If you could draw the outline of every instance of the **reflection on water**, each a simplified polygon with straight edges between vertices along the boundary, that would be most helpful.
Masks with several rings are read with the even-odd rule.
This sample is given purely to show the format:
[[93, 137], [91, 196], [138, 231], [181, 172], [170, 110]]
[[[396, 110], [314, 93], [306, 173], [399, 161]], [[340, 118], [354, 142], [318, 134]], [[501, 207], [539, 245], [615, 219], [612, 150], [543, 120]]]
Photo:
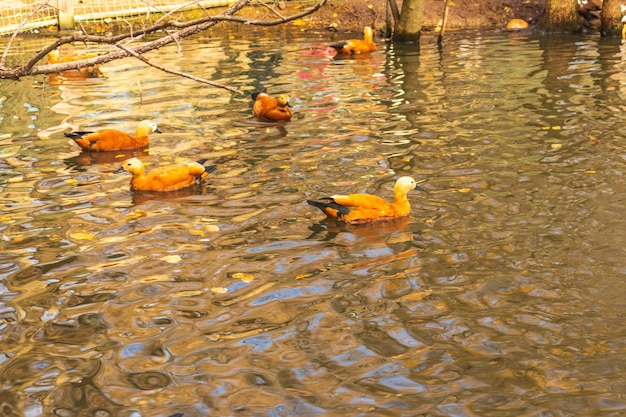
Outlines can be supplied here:
[[[102, 66], [104, 77], [84, 80], [39, 78], [3, 83], [0, 99], [0, 245], [0, 370], [2, 415], [144, 415], [405, 416], [618, 416], [624, 414], [626, 333], [623, 329], [626, 222], [622, 218], [625, 191], [623, 138], [626, 85], [624, 46], [598, 37], [530, 39], [520, 34], [451, 33], [441, 49], [427, 36], [420, 47], [394, 45], [358, 59], [333, 59], [326, 50], [333, 34], [296, 36], [284, 47], [257, 32], [198, 38], [149, 55], [155, 63], [242, 89], [241, 96], [162, 73], [130, 59]], [[340, 192], [369, 192], [391, 199], [394, 180], [403, 174], [424, 181], [425, 192], [410, 194], [413, 212], [409, 218], [384, 224], [352, 226], [328, 220], [305, 199]], [[128, 176], [112, 174], [131, 155], [154, 164], [207, 159], [218, 166], [205, 183], [177, 193], [131, 193]], [[85, 153], [62, 134], [68, 130], [110, 127], [132, 132], [138, 120], [153, 118], [164, 134], [152, 136], [149, 150]], [[252, 118], [250, 93], [261, 88], [291, 95], [294, 118], [285, 124], [260, 123]]]

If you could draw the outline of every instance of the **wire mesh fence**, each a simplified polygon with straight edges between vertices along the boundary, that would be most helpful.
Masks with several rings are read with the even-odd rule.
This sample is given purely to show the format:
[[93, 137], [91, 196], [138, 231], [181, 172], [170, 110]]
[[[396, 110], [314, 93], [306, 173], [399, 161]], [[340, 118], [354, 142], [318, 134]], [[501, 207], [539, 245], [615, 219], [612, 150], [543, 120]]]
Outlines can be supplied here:
[[30, 30], [58, 24], [57, 13], [57, 9], [49, 4], [52, 2], [45, 2], [29, 0], [0, 0], [0, 35], [4, 35], [8, 33], [12, 33], [20, 27], [20, 31], [26, 31]]
[[223, 7], [229, 4], [228, 0], [99, 0], [0, 0], [0, 35], [12, 34], [17, 30], [24, 32], [51, 26], [59, 26], [63, 19], [68, 19], [73, 23], [107, 21], [122, 19], [127, 20], [147, 16], [151, 14], [162, 14], [201, 8]]

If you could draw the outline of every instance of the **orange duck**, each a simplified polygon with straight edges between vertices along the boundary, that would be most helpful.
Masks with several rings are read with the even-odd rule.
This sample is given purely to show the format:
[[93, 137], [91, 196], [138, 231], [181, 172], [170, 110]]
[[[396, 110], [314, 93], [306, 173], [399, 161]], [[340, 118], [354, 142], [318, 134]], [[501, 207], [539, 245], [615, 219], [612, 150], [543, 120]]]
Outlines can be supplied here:
[[329, 45], [335, 49], [338, 53], [348, 55], [354, 55], [366, 53], [371, 52], [376, 50], [376, 46], [373, 42], [373, 32], [370, 26], [365, 26], [364, 29], [364, 40], [356, 39], [348, 40]]
[[[92, 78], [101, 77], [102, 75], [98, 64], [77, 69], [64, 71], [60, 73], [60, 74], [66, 77], [75, 78]], [[99, 55], [95, 53], [90, 53], [82, 55], [75, 55], [60, 57], [60, 53], [58, 49], [54, 49], [48, 53], [48, 63], [53, 64], [77, 61], [92, 58]]]
[[109, 151], [124, 150], [140, 148], [147, 146], [149, 142], [148, 134], [154, 132], [161, 133], [156, 124], [148, 119], [140, 122], [136, 130], [136, 136], [134, 137], [118, 130], [110, 129], [101, 130], [97, 132], [81, 131], [69, 133], [65, 133], [65, 136], [74, 140], [82, 149], [92, 151]]
[[260, 92], [256, 92], [252, 94], [253, 106], [253, 112], [254, 116], [271, 121], [287, 121], [291, 119], [291, 113], [289, 101], [289, 96], [285, 94], [282, 94], [276, 97], [272, 97], [267, 94], [265, 89]]
[[132, 190], [141, 191], [176, 191], [200, 183], [208, 174], [216, 169], [215, 165], [209, 166], [203, 166], [207, 159], [203, 159], [196, 162], [183, 165], [176, 165], [156, 168], [145, 175], [144, 164], [137, 158], [132, 158], [125, 161], [121, 167], [114, 172], [117, 173], [126, 171], [132, 174], [132, 178], [130, 184]]
[[424, 190], [418, 186], [413, 178], [406, 176], [402, 176], [396, 182], [394, 188], [394, 203], [390, 203], [383, 199], [373, 195], [365, 194], [336, 195], [322, 199], [325, 201], [317, 201], [307, 200], [307, 203], [321, 210], [330, 218], [349, 223], [364, 223], [383, 220], [389, 220], [407, 216], [409, 215], [411, 210], [407, 195], [410, 190], [417, 189]]

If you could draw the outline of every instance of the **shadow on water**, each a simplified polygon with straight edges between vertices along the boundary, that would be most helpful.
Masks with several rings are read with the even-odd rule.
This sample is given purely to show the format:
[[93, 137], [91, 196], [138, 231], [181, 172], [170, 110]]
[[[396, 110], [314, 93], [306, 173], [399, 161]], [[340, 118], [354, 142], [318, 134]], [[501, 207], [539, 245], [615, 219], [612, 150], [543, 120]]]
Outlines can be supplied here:
[[119, 163], [120, 167], [124, 160], [136, 157], [142, 160], [147, 160], [149, 156], [149, 147], [133, 150], [109, 151], [97, 152], [81, 150], [78, 155], [64, 159], [64, 161], [68, 167], [82, 167], [92, 165], [114, 165]]
[[309, 226], [312, 233], [306, 239], [314, 239], [324, 241], [330, 241], [342, 233], [347, 233], [364, 238], [371, 238], [373, 239], [380, 238], [384, 239], [406, 229], [410, 221], [408, 217], [404, 217], [388, 221], [367, 223], [353, 225], [337, 221], [333, 219], [326, 219], [320, 222], [315, 223]]
[[[626, 293], [622, 284], [626, 244], [624, 152], [626, 82], [624, 45], [591, 36], [536, 38], [522, 33], [452, 32], [442, 45], [425, 35], [420, 46], [384, 45], [368, 56], [334, 59], [323, 35], [292, 34], [284, 45], [258, 33], [199, 37], [152, 55], [154, 63], [240, 88], [241, 96], [166, 74], [128, 58], [101, 66], [103, 78], [86, 80], [34, 78], [30, 84], [2, 81], [0, 104], [0, 369], [2, 410], [8, 415], [242, 415], [341, 416], [384, 415], [473, 416], [616, 416], [624, 414]], [[408, 194], [413, 213], [397, 221], [358, 225], [336, 223], [305, 202], [310, 196], [366, 192], [390, 199], [395, 178], [406, 174], [428, 182], [428, 193]], [[172, 193], [131, 192], [128, 175], [111, 174], [131, 155], [157, 164], [206, 158], [218, 167], [204, 184]], [[62, 132], [82, 126], [111, 126], [130, 133], [141, 118], [155, 119], [164, 133], [151, 138], [149, 150], [96, 153], [81, 152]], [[262, 86], [272, 94], [289, 93], [294, 115], [289, 123], [262, 123], [252, 118], [250, 94]]]

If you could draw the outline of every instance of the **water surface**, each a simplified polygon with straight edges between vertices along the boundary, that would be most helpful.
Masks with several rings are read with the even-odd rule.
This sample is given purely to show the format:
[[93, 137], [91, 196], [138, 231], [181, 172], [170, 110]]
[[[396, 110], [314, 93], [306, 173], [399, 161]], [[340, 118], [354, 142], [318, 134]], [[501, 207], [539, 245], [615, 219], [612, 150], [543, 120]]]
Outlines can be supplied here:
[[[280, 34], [291, 41], [285, 45], [264, 33], [251, 31], [198, 37], [147, 55], [157, 64], [236, 87], [240, 95], [167, 74], [128, 58], [102, 67], [105, 78], [81, 80], [41, 77], [0, 83], [0, 368], [2, 416], [166, 416], [178, 412], [188, 416], [618, 416], [626, 414], [626, 317], [624, 196], [626, 49], [619, 43], [594, 37], [533, 38], [522, 34], [465, 32], [449, 33], [442, 49], [427, 35], [419, 47], [379, 44], [378, 52], [356, 59], [333, 59], [325, 49], [339, 34]], [[413, 175], [426, 191], [410, 194], [413, 211], [408, 219], [377, 225], [347, 226], [330, 221], [304, 200], [337, 193], [370, 192], [389, 198], [396, 177]], [[219, 167], [206, 184], [173, 194], [131, 193], [128, 175], [112, 174], [128, 156], [139, 156], [149, 166], [207, 158]], [[163, 133], [152, 135], [149, 150], [96, 154], [84, 153], [61, 132], [112, 127], [130, 132], [144, 118], [154, 119]], [[295, 117], [287, 124], [262, 124], [252, 118], [249, 94], [260, 88], [290, 94]], [[23, 54], [41, 47], [35, 39], [20, 43]]]

